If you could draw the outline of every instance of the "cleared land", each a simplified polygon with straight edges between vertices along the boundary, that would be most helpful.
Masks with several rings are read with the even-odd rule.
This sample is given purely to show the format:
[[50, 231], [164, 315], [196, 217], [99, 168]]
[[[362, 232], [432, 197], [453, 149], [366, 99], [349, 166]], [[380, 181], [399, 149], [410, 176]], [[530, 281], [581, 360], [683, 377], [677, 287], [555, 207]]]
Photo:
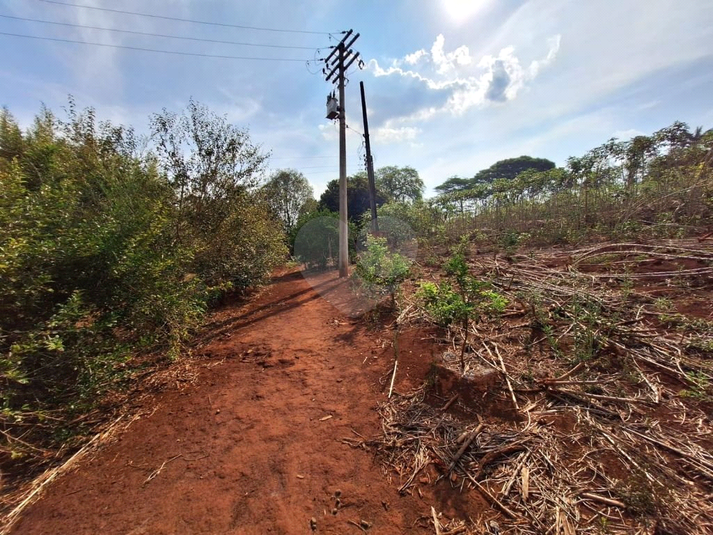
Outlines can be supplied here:
[[[109, 438], [48, 487], [39, 500], [24, 511], [11, 533], [360, 533], [545, 533], [710, 533], [713, 528], [713, 456], [711, 391], [713, 335], [713, 245], [677, 239], [647, 244], [601, 244], [581, 249], [530, 250], [506, 255], [470, 252], [469, 269], [508, 298], [509, 307], [501, 316], [475, 324], [467, 353], [465, 378], [458, 372], [458, 330], [448, 334], [428, 323], [407, 283], [399, 317], [399, 364], [392, 399], [386, 399], [393, 363], [393, 316], [348, 318], [327, 301], [351, 300], [348, 286], [327, 275], [316, 292], [297, 271], [285, 272], [249, 305], [227, 305], [214, 314], [189, 366], [182, 364], [163, 375], [164, 391], [148, 397], [128, 427], [121, 421]], [[421, 264], [413, 280], [439, 279], [440, 268]]]

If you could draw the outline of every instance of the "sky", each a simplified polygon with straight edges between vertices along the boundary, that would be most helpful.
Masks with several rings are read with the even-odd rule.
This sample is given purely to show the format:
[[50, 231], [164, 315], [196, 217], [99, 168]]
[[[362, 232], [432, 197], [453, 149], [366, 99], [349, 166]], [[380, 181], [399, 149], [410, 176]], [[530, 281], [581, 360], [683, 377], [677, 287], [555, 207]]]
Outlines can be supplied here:
[[[350, 68], [346, 93], [348, 174], [363, 170], [363, 146], [359, 82], [365, 85], [375, 166], [412, 166], [418, 170], [431, 196], [433, 188], [452, 176], [470, 177], [500, 159], [525, 155], [548, 158], [560, 165], [613, 137], [624, 139], [653, 132], [679, 119], [693, 126], [713, 127], [713, 1], [707, 0], [309, 0], [156, 0], [149, 2], [134, 0], [0, 0], [0, 102], [26, 127], [43, 104], [59, 114], [71, 93], [80, 107], [93, 106], [99, 118], [134, 127], [140, 133], [149, 133], [149, 116], [164, 109], [180, 112], [191, 97], [250, 132], [251, 139], [271, 153], [269, 169], [294, 168], [305, 174], [319, 197], [328, 182], [338, 176], [338, 127], [325, 118], [326, 96], [334, 87], [323, 79], [319, 61], [349, 28], [361, 34], [354, 46], [364, 60], [364, 69]], [[192, 56], [21, 37], [17, 35], [197, 54]], [[87, 6], [219, 24], [204, 24], [80, 7]], [[88, 27], [185, 37], [180, 39], [92, 29]], [[269, 44], [274, 47], [249, 46], [212, 41]], [[66, 25], [39, 23], [17, 18], [58, 22]]]

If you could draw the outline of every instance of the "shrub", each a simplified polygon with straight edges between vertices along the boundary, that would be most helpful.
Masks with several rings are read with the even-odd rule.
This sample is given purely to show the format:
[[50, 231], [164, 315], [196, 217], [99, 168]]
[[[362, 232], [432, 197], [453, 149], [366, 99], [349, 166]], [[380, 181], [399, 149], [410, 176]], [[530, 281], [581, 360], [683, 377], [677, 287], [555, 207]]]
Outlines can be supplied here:
[[453, 283], [445, 282], [438, 284], [429, 282], [420, 284], [419, 296], [425, 309], [435, 322], [442, 327], [449, 327], [456, 324], [463, 328], [464, 332], [460, 355], [461, 369], [465, 370], [465, 363], [464, 356], [468, 338], [469, 327], [471, 323], [477, 323], [483, 315], [494, 315], [502, 313], [507, 306], [508, 302], [506, 298], [491, 289], [488, 283], [479, 281], [469, 274], [468, 267], [462, 253], [455, 253], [445, 265], [445, 271]]
[[[30, 430], [21, 441], [0, 441], [0, 464], [8, 457], [35, 455], [32, 443], [48, 447], [60, 445], [77, 428], [68, 422], [97, 403], [108, 390], [123, 387], [133, 373], [132, 357], [153, 350], [174, 358], [202, 319], [210, 298], [229, 288], [242, 288], [261, 282], [284, 257], [286, 250], [284, 236], [252, 189], [260, 163], [245, 133], [212, 121], [205, 110], [194, 110], [204, 131], [202, 151], [180, 153], [192, 164], [184, 168], [192, 175], [179, 181], [154, 155], [138, 155], [132, 130], [96, 122], [93, 110], [77, 111], [70, 100], [68, 121], [61, 121], [44, 109], [24, 135], [7, 111], [0, 112], [0, 403], [5, 437]], [[42, 426], [26, 427], [44, 418], [49, 410], [54, 416]], [[206, 157], [214, 167], [201, 165]]]
[[410, 264], [407, 258], [398, 253], [390, 252], [384, 237], [367, 236], [366, 250], [358, 256], [354, 274], [369, 294], [375, 297], [390, 295], [393, 307], [395, 303], [395, 295], [400, 285], [410, 273]]

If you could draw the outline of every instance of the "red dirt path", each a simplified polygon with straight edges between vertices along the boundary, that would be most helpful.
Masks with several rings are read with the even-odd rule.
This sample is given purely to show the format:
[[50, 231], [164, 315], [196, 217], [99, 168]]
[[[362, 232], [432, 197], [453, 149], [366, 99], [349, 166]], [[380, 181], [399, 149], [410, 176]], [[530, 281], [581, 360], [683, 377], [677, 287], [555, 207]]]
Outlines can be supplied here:
[[[50, 486], [39, 501], [27, 509], [13, 530], [13, 534], [266, 534], [310, 534], [310, 518], [317, 520], [317, 533], [361, 533], [347, 520], [370, 522], [370, 534], [432, 533], [425, 520], [433, 503], [438, 510], [460, 512], [480, 504], [478, 498], [454, 495], [435, 488], [424, 489], [423, 498], [398, 495], [396, 481], [390, 483], [372, 454], [343, 444], [342, 437], [357, 438], [352, 430], [368, 438], [379, 433], [379, 419], [374, 406], [386, 397], [377, 379], [391, 368], [390, 349], [382, 346], [379, 334], [366, 331], [363, 324], [345, 317], [311, 288], [298, 272], [285, 273], [245, 309], [230, 305], [215, 315], [201, 350], [211, 365], [202, 367], [196, 384], [187, 389], [168, 391], [158, 395], [156, 411], [132, 424], [126, 432]], [[341, 491], [341, 508], [336, 516], [332, 514], [337, 489]], [[332, 277], [319, 292], [341, 289]], [[153, 480], [145, 480], [163, 465]]]

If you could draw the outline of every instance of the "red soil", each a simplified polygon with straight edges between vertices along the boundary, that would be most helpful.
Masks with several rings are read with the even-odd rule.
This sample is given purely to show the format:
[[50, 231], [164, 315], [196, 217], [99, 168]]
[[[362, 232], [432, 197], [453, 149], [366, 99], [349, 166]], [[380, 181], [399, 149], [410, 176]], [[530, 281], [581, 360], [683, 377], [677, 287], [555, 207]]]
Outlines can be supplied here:
[[[392, 362], [389, 331], [369, 332], [365, 323], [347, 318], [311, 288], [298, 272], [284, 273], [248, 307], [227, 306], [216, 314], [198, 352], [208, 359], [190, 389], [165, 391], [157, 396], [155, 409], [68, 474], [51, 484], [38, 502], [28, 508], [11, 532], [15, 534], [220, 534], [311, 533], [310, 518], [316, 519], [316, 533], [360, 533], [360, 529], [347, 521], [370, 523], [369, 532], [378, 534], [433, 533], [428, 521], [432, 504], [446, 516], [475, 517], [487, 507], [477, 493], [452, 491], [450, 480], [421, 487], [422, 492], [402, 497], [372, 453], [342, 443], [342, 438], [372, 437], [380, 433], [376, 404], [385, 399], [383, 376], [388, 377]], [[422, 380], [433, 358], [426, 348], [434, 344], [407, 332], [402, 345], [405, 355], [396, 387], [406, 389]], [[347, 294], [345, 286], [332, 276], [319, 291]], [[342, 504], [334, 516], [337, 491]]]

